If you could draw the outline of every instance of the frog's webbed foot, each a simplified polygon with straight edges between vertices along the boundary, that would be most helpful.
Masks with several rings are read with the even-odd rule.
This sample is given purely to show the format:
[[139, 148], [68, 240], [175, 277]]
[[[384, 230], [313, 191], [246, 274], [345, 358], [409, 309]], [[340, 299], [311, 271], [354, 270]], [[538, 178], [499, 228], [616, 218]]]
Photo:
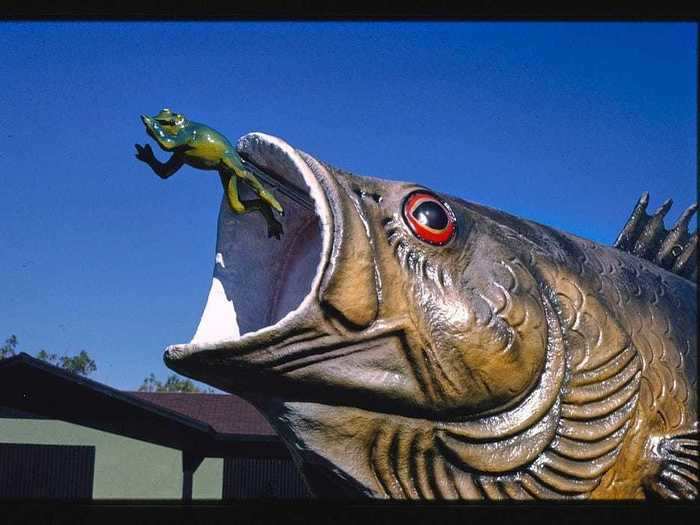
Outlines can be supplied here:
[[151, 165], [155, 159], [155, 156], [152, 149], [150, 145], [146, 144], [142, 146], [138, 144], [134, 144], [137, 151], [136, 155], [135, 155], [137, 159], [147, 164]]
[[182, 156], [174, 153], [167, 162], [163, 163], [159, 162], [155, 156], [149, 144], [143, 146], [136, 144], [135, 146], [137, 151], [136, 158], [149, 165], [154, 172], [162, 179], [167, 179], [180, 169], [184, 162]]
[[268, 219], [266, 218], [268, 225], [268, 238], [274, 237], [280, 241], [281, 236], [283, 232], [282, 224], [273, 217], [271, 217]]
[[[260, 211], [267, 223], [268, 227], [268, 237], [276, 237], [278, 240], [283, 232], [282, 224], [276, 220], [272, 211], [273, 207], [283, 215], [282, 207], [272, 194], [265, 190], [256, 178], [250, 175], [250, 179], [243, 178], [249, 183], [260, 198], [248, 200], [239, 200], [237, 184], [237, 177], [223, 173], [222, 180], [226, 189], [229, 204], [233, 212], [239, 214], [248, 213], [252, 211]], [[248, 175], [246, 171], [242, 173]]]
[[261, 199], [255, 199], [251, 200], [244, 200], [240, 201], [243, 211], [233, 211], [237, 213], [248, 213], [254, 211], [259, 211], [263, 216], [266, 221], [268, 228], [268, 238], [273, 237], [279, 240], [284, 231], [281, 223], [275, 219], [270, 205]]

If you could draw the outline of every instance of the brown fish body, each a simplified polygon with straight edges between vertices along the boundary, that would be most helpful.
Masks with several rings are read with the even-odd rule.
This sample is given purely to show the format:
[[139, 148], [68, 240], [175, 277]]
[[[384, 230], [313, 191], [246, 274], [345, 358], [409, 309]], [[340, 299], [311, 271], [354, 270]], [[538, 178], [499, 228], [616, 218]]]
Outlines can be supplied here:
[[[316, 495], [414, 499], [642, 498], [650, 492], [667, 497], [694, 497], [697, 467], [696, 364], [696, 284], [639, 257], [411, 184], [359, 177], [329, 167], [273, 137], [253, 133], [239, 140], [238, 153], [261, 170], [287, 178], [314, 198], [316, 213], [285, 201], [287, 234], [279, 244], [261, 244], [251, 216], [233, 216], [222, 206], [213, 287], [193, 343], [168, 347], [165, 358], [168, 366], [184, 374], [245, 397], [257, 405], [281, 435]], [[249, 269], [266, 263], [265, 270], [251, 279]], [[251, 253], [244, 273], [240, 254]]]
[[[617, 458], [590, 496], [594, 498], [623, 499], [644, 497], [645, 485], [654, 483], [662, 462], [662, 453], [655, 449], [664, 437], [691, 434], [697, 431], [697, 318], [696, 285], [649, 262], [624, 252], [516, 218], [511, 228], [533, 243], [524, 246], [519, 256], [538, 272], [540, 283], [547, 283], [555, 296], [554, 303], [560, 320], [568, 355], [569, 385], [564, 388], [564, 402], [576, 410], [576, 417], [593, 428], [602, 417], [612, 419], [625, 411], [621, 404], [626, 394], [615, 404], [612, 399], [625, 391], [634, 400], [628, 421], [629, 428], [621, 442]], [[501, 212], [492, 212], [494, 220], [502, 224], [508, 221]]]

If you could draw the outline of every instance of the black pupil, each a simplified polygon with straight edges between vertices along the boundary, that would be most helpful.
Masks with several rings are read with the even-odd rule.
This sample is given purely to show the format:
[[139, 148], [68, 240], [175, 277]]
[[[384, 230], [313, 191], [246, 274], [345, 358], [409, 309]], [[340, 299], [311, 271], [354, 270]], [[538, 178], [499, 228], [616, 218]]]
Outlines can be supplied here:
[[412, 215], [422, 224], [436, 230], [443, 230], [448, 224], [448, 217], [445, 211], [438, 203], [430, 201], [425, 201], [418, 206], [413, 210]]

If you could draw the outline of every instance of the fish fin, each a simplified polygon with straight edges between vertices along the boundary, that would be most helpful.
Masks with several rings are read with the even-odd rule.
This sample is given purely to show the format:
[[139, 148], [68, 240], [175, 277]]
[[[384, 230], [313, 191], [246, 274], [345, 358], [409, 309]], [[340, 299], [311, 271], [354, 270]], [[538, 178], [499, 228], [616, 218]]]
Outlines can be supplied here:
[[663, 219], [671, 207], [672, 203], [671, 199], [666, 200], [651, 216], [645, 212], [649, 201], [649, 195], [646, 191], [640, 198], [634, 208], [627, 222], [614, 243], [614, 247], [648, 260], [669, 271], [691, 280], [697, 280], [697, 246], [698, 236], [697, 232], [691, 235], [688, 230], [688, 226], [698, 207], [697, 203], [690, 206], [683, 212], [672, 229], [666, 231]]
[[657, 453], [661, 458], [661, 465], [656, 475], [649, 479], [645, 487], [650, 492], [657, 496], [665, 499], [686, 500], [695, 500], [698, 495], [698, 479], [699, 475], [698, 460], [700, 440], [700, 433], [696, 430], [691, 432], [661, 439], [658, 444]]

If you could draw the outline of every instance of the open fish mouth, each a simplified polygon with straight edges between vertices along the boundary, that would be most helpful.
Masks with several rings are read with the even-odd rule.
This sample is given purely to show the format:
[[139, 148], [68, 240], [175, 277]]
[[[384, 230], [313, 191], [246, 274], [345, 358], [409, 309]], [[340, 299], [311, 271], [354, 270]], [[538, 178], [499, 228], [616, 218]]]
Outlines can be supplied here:
[[[163, 359], [170, 368], [196, 379], [207, 367], [205, 362], [234, 361], [261, 348], [264, 354], [291, 337], [313, 337], [312, 331], [320, 314], [318, 291], [332, 252], [340, 214], [333, 210], [339, 201], [339, 185], [315, 159], [298, 151], [282, 140], [262, 133], [252, 133], [241, 137], [236, 148], [244, 160], [262, 172], [284, 180], [287, 187], [296, 188], [295, 194], [275, 192], [285, 211], [282, 221], [284, 232], [280, 240], [267, 238], [265, 222], [260, 213], [254, 212], [238, 215], [232, 212], [224, 197], [219, 216], [215, 266], [207, 302], [193, 338], [189, 343], [167, 346]], [[244, 184], [239, 184], [242, 200], [255, 196]], [[249, 356], [245, 361], [250, 366], [257, 359]], [[256, 361], [265, 361], [262, 354]]]

